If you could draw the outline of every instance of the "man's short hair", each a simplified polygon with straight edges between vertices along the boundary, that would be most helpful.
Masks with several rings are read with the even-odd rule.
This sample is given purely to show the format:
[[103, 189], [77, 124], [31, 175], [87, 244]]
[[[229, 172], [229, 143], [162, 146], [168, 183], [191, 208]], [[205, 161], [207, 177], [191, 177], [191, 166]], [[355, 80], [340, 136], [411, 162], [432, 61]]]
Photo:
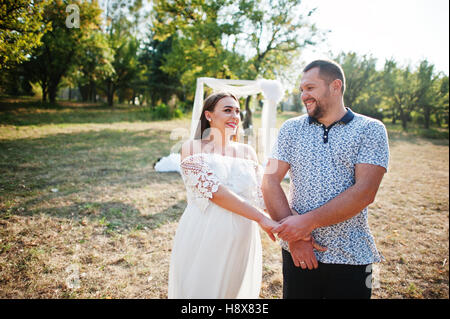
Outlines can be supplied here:
[[344, 95], [346, 83], [344, 72], [341, 66], [337, 63], [333, 61], [329, 60], [315, 60], [307, 65], [303, 70], [303, 74], [304, 73], [318, 66], [320, 76], [329, 84], [334, 80], [338, 79], [342, 81], [342, 86], [341, 91]]

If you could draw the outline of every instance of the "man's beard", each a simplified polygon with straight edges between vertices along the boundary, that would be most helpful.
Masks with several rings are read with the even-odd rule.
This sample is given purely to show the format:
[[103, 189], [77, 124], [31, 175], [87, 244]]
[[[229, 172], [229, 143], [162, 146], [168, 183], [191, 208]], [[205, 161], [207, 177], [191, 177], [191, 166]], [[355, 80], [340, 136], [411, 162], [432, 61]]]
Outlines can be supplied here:
[[326, 111], [324, 110], [326, 109], [316, 98], [315, 102], [315, 106], [310, 112], [307, 108], [308, 115], [313, 118], [317, 119], [317, 120], [321, 118], [325, 115]]

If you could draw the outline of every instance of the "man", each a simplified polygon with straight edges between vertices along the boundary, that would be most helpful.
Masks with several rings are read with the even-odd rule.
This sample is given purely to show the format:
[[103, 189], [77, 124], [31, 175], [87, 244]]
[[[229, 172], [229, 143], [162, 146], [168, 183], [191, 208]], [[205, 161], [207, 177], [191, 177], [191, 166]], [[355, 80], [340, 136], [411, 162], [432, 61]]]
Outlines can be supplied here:
[[[272, 231], [283, 241], [283, 298], [371, 298], [371, 264], [383, 260], [378, 252], [368, 226], [367, 206], [373, 202], [383, 176], [388, 166], [389, 151], [386, 129], [380, 121], [355, 113], [344, 106], [345, 77], [341, 67], [332, 61], [317, 60], [305, 67], [300, 85], [301, 97], [308, 114], [288, 120], [282, 125], [263, 179], [262, 190], [267, 209], [273, 219], [283, 223]], [[280, 185], [288, 170], [291, 179], [289, 203]], [[327, 249], [314, 250], [314, 241]]]

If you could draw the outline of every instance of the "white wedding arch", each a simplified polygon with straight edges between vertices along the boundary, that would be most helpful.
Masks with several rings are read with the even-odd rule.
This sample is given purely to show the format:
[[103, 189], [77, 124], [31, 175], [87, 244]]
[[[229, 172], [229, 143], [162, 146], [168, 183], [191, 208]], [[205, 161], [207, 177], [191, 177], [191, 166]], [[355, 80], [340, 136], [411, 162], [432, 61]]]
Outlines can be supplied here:
[[[221, 79], [205, 77], [197, 78], [195, 96], [190, 128], [190, 139], [194, 138], [201, 114], [204, 98], [204, 85], [210, 87], [214, 92], [221, 91], [229, 92], [240, 98], [261, 93], [264, 97], [262, 115], [262, 127], [259, 132], [260, 134], [258, 146], [262, 148], [263, 160], [264, 165], [276, 139], [276, 121], [277, 105], [281, 100], [283, 96], [283, 89], [279, 81], [262, 79], [256, 80], [241, 80]], [[162, 158], [155, 165], [155, 170], [159, 172], [166, 172], [175, 171], [180, 172], [180, 153], [171, 153], [170, 155]]]

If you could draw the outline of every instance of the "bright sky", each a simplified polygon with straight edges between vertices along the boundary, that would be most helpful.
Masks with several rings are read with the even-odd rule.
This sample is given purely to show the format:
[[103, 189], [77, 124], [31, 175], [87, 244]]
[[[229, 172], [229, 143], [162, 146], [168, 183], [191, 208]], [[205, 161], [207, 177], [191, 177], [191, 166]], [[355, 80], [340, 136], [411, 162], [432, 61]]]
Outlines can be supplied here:
[[327, 35], [327, 41], [318, 48], [305, 50], [303, 57], [306, 61], [327, 57], [328, 50], [335, 54], [342, 51], [346, 52], [353, 51], [360, 55], [367, 54], [377, 58], [379, 70], [383, 67], [385, 59], [393, 57], [402, 66], [409, 64], [415, 68], [420, 60], [425, 58], [435, 65], [436, 70], [449, 74], [449, 0], [379, 0], [375, 1], [367, 0], [302, 0], [306, 8], [318, 7], [310, 19], [321, 29], [332, 30]]

